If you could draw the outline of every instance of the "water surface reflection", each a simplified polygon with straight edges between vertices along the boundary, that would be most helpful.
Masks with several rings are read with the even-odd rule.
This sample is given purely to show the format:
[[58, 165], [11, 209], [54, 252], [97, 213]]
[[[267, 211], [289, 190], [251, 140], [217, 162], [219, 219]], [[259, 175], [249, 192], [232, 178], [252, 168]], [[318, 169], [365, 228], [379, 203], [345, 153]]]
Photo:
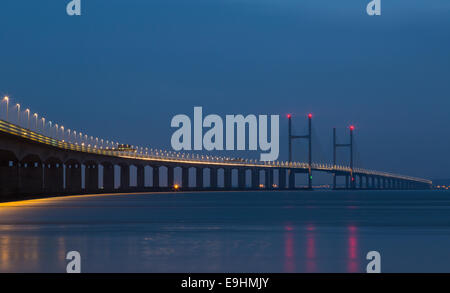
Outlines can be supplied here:
[[450, 193], [426, 191], [420, 192], [260, 192], [157, 194], [67, 197], [16, 203], [0, 204], [0, 272], [65, 272], [65, 253], [74, 249], [81, 253], [83, 271], [89, 272], [363, 272], [366, 265], [365, 254], [372, 249], [380, 251], [383, 258], [383, 272], [449, 272], [450, 255], [448, 249], [450, 242]]

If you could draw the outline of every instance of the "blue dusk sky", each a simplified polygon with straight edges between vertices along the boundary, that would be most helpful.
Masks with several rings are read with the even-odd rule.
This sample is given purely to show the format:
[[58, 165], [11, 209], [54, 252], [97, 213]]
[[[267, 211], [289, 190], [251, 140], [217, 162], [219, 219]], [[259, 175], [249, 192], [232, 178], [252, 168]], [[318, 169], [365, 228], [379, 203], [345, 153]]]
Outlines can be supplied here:
[[[192, 116], [194, 106], [202, 106], [205, 114], [281, 114], [280, 160], [287, 160], [287, 113], [293, 113], [295, 131], [302, 132], [306, 126], [306, 113], [314, 113], [315, 144], [322, 150], [314, 152], [317, 160], [331, 159], [332, 128], [337, 126], [342, 141], [347, 133], [343, 130], [351, 124], [355, 125], [359, 161], [362, 167], [430, 178], [450, 178], [450, 0], [382, 0], [382, 16], [369, 17], [364, 10], [369, 0], [87, 0], [82, 0], [82, 16], [67, 16], [65, 7], [69, 0], [1, 0], [0, 6], [0, 93], [54, 122], [90, 135], [136, 145], [170, 149], [170, 120], [174, 115], [182, 113]], [[295, 159], [306, 160], [303, 146], [296, 142]], [[259, 158], [259, 152], [247, 154], [253, 158]], [[236, 157], [240, 153], [227, 153]]]

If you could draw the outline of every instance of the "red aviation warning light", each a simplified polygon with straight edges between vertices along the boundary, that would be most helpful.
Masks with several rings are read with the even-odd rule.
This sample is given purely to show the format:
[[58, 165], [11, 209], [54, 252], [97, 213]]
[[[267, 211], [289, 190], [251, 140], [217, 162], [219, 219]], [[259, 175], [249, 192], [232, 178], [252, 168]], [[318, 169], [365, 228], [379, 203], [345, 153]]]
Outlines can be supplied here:
[[349, 128], [352, 132], [355, 128], [352, 124]]
[[287, 118], [290, 119], [291, 118], [291, 114], [287, 114]]
[[313, 115], [310, 113], [308, 115], [309, 120], [310, 119], [311, 119]]

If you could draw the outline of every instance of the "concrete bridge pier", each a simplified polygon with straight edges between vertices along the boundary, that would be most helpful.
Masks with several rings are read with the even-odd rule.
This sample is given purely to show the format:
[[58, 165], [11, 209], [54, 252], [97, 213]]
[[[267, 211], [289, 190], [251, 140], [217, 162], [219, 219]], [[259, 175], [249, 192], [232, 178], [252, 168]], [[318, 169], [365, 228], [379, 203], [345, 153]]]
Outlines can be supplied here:
[[356, 189], [356, 177], [353, 173], [350, 177], [349, 175], [350, 179], [350, 188], [352, 189]]
[[189, 188], [189, 168], [187, 167], [182, 167], [182, 185], [183, 189], [185, 189]]
[[278, 169], [279, 183], [279, 189], [286, 189], [286, 170], [284, 169]]
[[269, 176], [269, 172], [267, 169], [263, 171], [264, 173], [264, 187], [265, 189], [269, 189], [271, 188]]
[[19, 192], [19, 162], [16, 160], [12, 161], [5, 159], [0, 161], [0, 197], [11, 196]]
[[289, 185], [288, 185], [290, 190], [296, 189], [295, 188], [295, 172], [291, 169], [288, 170], [289, 176]]
[[41, 194], [43, 191], [43, 166], [41, 160], [36, 156], [30, 155], [23, 159], [20, 163], [18, 179], [19, 181], [19, 192], [23, 194]]
[[230, 168], [224, 168], [224, 188], [229, 190], [230, 189], [232, 188], [232, 169]]
[[345, 175], [345, 185], [346, 189], [349, 189], [350, 185], [349, 179], [349, 175]]
[[267, 188], [269, 189], [273, 189], [274, 187], [273, 188], [274, 182], [274, 171], [271, 167], [271, 169], [269, 169], [266, 173], [268, 180], [267, 179], [266, 182], [268, 181], [268, 185]]
[[130, 166], [126, 164], [121, 164], [120, 167], [120, 187], [121, 191], [129, 191], [130, 187]]
[[[153, 176], [153, 188], [158, 188], [160, 187], [159, 180], [159, 166], [152, 166], [153, 173], [152, 178]], [[172, 173], [173, 175], [173, 172]]]
[[107, 162], [103, 163], [102, 162], [103, 170], [103, 190], [109, 192], [114, 190], [115, 186], [114, 181], [114, 165], [110, 163], [105, 163]]
[[136, 183], [137, 185], [137, 189], [142, 190], [145, 188], [145, 166], [141, 165], [138, 165], [136, 166], [137, 170], [137, 179]]
[[50, 161], [44, 164], [44, 187], [45, 193], [51, 194], [60, 193], [64, 192], [64, 172], [63, 167], [61, 162]]
[[218, 187], [218, 172], [217, 168], [210, 168], [210, 187], [213, 189], [217, 189]]
[[255, 189], [259, 189], [260, 181], [260, 173], [258, 168], [254, 168], [251, 170], [252, 176], [252, 188]]
[[203, 181], [203, 168], [199, 167], [196, 167], [196, 187], [200, 189], [203, 188], [204, 184]]
[[369, 186], [369, 176], [365, 175], [363, 175], [365, 183], [365, 188], [367, 189], [371, 188]]
[[66, 172], [66, 189], [68, 193], [80, 193], [82, 190], [82, 183], [81, 166], [78, 162], [74, 161], [70, 161], [66, 163], [65, 174]]
[[174, 187], [175, 184], [174, 177], [175, 168], [172, 166], [167, 166], [167, 186], [170, 188]]
[[246, 170], [245, 168], [242, 168], [238, 169], [238, 188], [241, 189], [245, 189], [246, 187]]
[[98, 165], [94, 163], [88, 163], [86, 164], [85, 165], [85, 190], [88, 192], [97, 192], [98, 190], [98, 175], [99, 177], [98, 170]]

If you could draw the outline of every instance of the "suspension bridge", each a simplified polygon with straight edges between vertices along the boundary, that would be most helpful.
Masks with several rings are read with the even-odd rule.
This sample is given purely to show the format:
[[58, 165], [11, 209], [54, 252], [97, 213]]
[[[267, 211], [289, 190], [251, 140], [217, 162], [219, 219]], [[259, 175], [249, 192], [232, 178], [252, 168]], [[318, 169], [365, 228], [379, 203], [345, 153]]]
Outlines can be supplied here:
[[[313, 172], [329, 173], [332, 177], [330, 185], [333, 189], [430, 189], [433, 183], [429, 180], [403, 175], [354, 167], [354, 126], [349, 126], [349, 142], [342, 144], [337, 143], [336, 130], [333, 131], [333, 163], [315, 163], [312, 159], [312, 114], [307, 115], [308, 131], [303, 135], [294, 135], [292, 129], [292, 117], [288, 114], [289, 126], [289, 160], [265, 162], [251, 159], [239, 159], [207, 155], [189, 154], [121, 144], [115, 141], [102, 139], [78, 132], [47, 120], [36, 113], [32, 114], [29, 109], [21, 109], [20, 103], [10, 107], [8, 97], [3, 97], [0, 112], [4, 116], [0, 120], [0, 198], [28, 195], [76, 194], [85, 193], [158, 191], [179, 190], [284, 190], [313, 189]], [[308, 162], [292, 161], [292, 141], [304, 138], [308, 143]], [[349, 148], [349, 165], [338, 165], [336, 156], [338, 148]], [[296, 183], [297, 174], [304, 174], [307, 178], [307, 185], [299, 187]], [[181, 182], [177, 183], [175, 177], [175, 169], [181, 169]], [[135, 185], [131, 184], [131, 166], [135, 171]], [[339, 187], [336, 180], [340, 177], [344, 178], [344, 184]], [[116, 168], [120, 169], [120, 175], [116, 176]], [[152, 184], [146, 184], [148, 176]]]

